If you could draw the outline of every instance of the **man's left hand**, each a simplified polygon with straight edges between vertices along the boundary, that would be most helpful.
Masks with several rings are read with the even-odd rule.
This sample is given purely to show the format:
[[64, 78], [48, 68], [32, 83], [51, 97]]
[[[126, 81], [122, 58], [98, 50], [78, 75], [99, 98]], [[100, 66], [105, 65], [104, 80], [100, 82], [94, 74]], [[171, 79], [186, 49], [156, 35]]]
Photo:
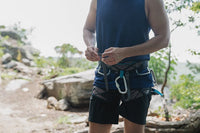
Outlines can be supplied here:
[[124, 51], [125, 48], [111, 47], [107, 49], [106, 49], [102, 55], [102, 60], [105, 64], [110, 65], [114, 65], [118, 63], [125, 58]]

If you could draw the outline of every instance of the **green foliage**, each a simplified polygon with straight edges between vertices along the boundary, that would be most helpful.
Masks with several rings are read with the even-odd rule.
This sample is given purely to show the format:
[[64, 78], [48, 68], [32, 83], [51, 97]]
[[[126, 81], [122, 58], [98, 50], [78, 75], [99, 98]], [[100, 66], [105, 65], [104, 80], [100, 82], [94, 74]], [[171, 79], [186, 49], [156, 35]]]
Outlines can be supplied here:
[[75, 67], [70, 67], [72, 68], [67, 68], [63, 69], [61, 73], [59, 75], [61, 76], [73, 74], [78, 73], [84, 71], [84, 69], [83, 68]]
[[199, 64], [195, 64], [188, 61], [187, 60], [187, 65], [186, 65], [193, 73], [194, 74], [199, 74], [200, 72], [200, 65]]
[[15, 78], [15, 76], [7, 74], [8, 73], [1, 73], [1, 78], [4, 80], [10, 80]]
[[81, 54], [83, 53], [76, 48], [70, 44], [64, 44], [60, 46], [56, 46], [55, 49], [56, 53], [57, 53], [61, 56], [58, 60], [58, 63], [60, 67], [69, 67], [70, 63], [69, 61], [69, 57], [72, 56], [76, 54]]
[[71, 60], [70, 67], [76, 66], [77, 67], [85, 69], [83, 70], [93, 69], [97, 66], [98, 62], [93, 62], [86, 60], [88, 59], [82, 58], [72, 58], [74, 59], [69, 59]]
[[58, 65], [55, 59], [52, 57], [44, 58], [46, 57], [42, 56], [38, 57], [40, 56], [36, 57], [35, 55], [34, 60], [35, 64], [36, 62], [37, 67], [43, 68], [54, 67], [58, 67]]
[[4, 48], [0, 46], [0, 59], [4, 54], [3, 50]]
[[184, 108], [189, 108], [194, 107], [192, 108], [199, 109], [200, 107], [200, 90], [199, 92], [200, 85], [200, 81], [195, 81], [195, 77], [193, 75], [189, 74], [187, 75], [181, 75], [179, 80], [178, 84], [173, 85], [171, 89], [171, 98], [177, 100], [176, 104], [174, 105], [179, 106], [180, 106]]
[[65, 117], [60, 117], [57, 122], [59, 124], [71, 124], [71, 123], [68, 116], [63, 116]]
[[5, 29], [6, 27], [4, 25], [0, 25], [0, 29]]
[[[149, 67], [153, 70], [158, 83], [163, 83], [165, 75], [165, 72], [167, 68], [168, 62], [168, 54], [169, 54], [167, 49], [163, 49], [161, 50], [160, 50], [152, 54], [151, 55], [151, 59], [149, 63]], [[171, 79], [175, 79], [176, 72], [175, 71], [174, 67], [177, 63], [176, 64], [176, 59], [174, 58], [172, 58], [171, 63], [171, 67], [170, 67], [168, 79], [170, 80]]]
[[194, 2], [193, 4], [192, 2], [192, 7], [190, 9], [195, 12], [198, 13], [200, 12], [200, 2]]
[[[188, 60], [187, 62], [187, 67], [194, 73], [192, 74], [196, 74], [200, 73], [200, 65], [198, 64], [190, 63]], [[200, 56], [200, 52], [198, 52], [194, 50], [189, 49], [189, 51], [192, 55], [199, 56]]]
[[33, 30], [33, 28], [29, 29], [22, 28], [21, 23], [19, 22], [17, 23], [16, 23], [12, 26], [9, 27], [9, 30], [13, 31], [19, 35], [20, 37], [20, 39], [18, 41], [19, 45], [22, 45], [29, 44], [28, 41], [28, 36], [31, 35], [31, 34]]
[[[186, 26], [188, 26], [192, 29], [196, 30], [199, 35], [200, 35], [200, 29], [199, 31], [200, 26], [199, 24], [200, 18], [199, 13], [200, 8], [200, 4], [199, 0], [174, 0], [170, 1], [168, 0], [164, 0], [165, 4], [165, 7], [168, 14], [170, 20], [172, 24], [171, 28], [173, 32], [176, 28]], [[184, 10], [185, 11], [187, 10], [189, 14], [182, 14]], [[174, 13], [179, 14], [181, 15], [175, 15]], [[188, 22], [186, 19], [184, 18], [188, 18]]]

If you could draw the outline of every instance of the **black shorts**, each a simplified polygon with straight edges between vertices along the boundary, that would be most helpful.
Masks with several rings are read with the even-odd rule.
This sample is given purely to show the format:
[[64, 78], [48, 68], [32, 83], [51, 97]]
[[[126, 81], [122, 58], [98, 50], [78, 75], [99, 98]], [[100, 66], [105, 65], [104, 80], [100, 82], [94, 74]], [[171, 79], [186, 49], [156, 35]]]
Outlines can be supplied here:
[[137, 89], [132, 89], [131, 92], [131, 98], [127, 101], [123, 100], [124, 95], [122, 95], [117, 91], [119, 90], [113, 90], [105, 91], [105, 89], [101, 89], [97, 87], [94, 87], [90, 98], [89, 113], [89, 121], [101, 124], [118, 124], [118, 120], [119, 116], [120, 115], [128, 120], [137, 124], [144, 125], [146, 124], [146, 118], [148, 111], [149, 106], [151, 99], [151, 88]]

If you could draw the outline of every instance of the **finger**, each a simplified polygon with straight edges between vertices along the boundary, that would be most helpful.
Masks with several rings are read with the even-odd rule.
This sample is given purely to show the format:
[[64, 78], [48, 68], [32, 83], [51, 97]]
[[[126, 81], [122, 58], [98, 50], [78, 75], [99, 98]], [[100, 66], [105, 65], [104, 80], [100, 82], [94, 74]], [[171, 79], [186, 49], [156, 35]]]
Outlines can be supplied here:
[[113, 47], [111, 47], [107, 49], [103, 52], [107, 52], [112, 51]]
[[102, 58], [102, 62], [103, 61], [107, 63], [113, 62], [113, 57], [110, 57], [110, 56], [106, 58]]
[[96, 49], [95, 47], [95, 51], [97, 54], [99, 49], [97, 47]]
[[112, 56], [112, 53], [108, 52], [104, 52], [102, 55], [103, 58], [109, 58], [107, 57]]

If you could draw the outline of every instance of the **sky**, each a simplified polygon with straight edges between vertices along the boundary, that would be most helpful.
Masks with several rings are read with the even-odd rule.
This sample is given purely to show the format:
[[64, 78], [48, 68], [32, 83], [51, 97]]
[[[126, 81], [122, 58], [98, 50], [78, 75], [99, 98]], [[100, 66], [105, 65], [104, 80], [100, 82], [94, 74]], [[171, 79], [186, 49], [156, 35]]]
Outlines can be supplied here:
[[[34, 29], [30, 37], [30, 40], [33, 46], [41, 51], [41, 55], [46, 56], [58, 56], [55, 52], [54, 47], [58, 45], [62, 45], [64, 43], [69, 43], [73, 45], [79, 49], [79, 50], [84, 51], [86, 47], [82, 38], [82, 30], [88, 13], [91, 0], [0, 0], [1, 5], [0, 12], [0, 25], [4, 25], [6, 26], [13, 25], [18, 22], [21, 22], [21, 26], [27, 29], [33, 28]], [[173, 54], [177, 57], [180, 62], [184, 62], [189, 59], [192, 62], [200, 62], [200, 57], [191, 56], [187, 51], [189, 49], [195, 49], [200, 51], [200, 36], [197, 36], [196, 32], [188, 29], [190, 28], [184, 28], [176, 30], [171, 36], [171, 39]]]

